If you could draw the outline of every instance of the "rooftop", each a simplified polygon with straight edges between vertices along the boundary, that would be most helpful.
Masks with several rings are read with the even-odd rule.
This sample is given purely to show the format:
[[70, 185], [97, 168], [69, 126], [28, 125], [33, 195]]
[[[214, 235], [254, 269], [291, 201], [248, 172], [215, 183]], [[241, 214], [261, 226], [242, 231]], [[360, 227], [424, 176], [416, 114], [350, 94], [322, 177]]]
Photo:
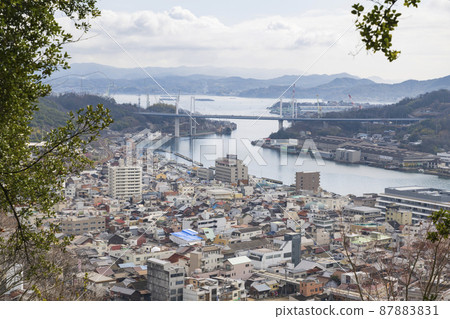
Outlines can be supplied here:
[[448, 190], [432, 188], [428, 187], [412, 186], [405, 186], [403, 187], [393, 187], [385, 189], [385, 194], [389, 194], [396, 195], [418, 199], [426, 200], [445, 203], [450, 203], [450, 191]]
[[246, 256], [239, 256], [241, 257], [236, 257], [228, 259], [228, 260], [232, 265], [236, 265], [251, 262], [251, 260]]
[[177, 237], [189, 242], [192, 241], [200, 241], [204, 239], [196, 235], [199, 234], [195, 231], [191, 229], [187, 229], [180, 232], [176, 232], [171, 234], [176, 237]]

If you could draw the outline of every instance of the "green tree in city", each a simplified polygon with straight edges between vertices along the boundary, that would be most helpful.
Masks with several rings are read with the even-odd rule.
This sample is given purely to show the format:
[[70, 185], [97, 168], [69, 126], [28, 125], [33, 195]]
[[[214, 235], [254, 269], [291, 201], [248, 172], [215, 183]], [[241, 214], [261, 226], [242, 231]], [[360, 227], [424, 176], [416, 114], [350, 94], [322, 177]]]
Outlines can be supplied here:
[[[423, 301], [438, 300], [446, 286], [442, 284], [448, 280], [448, 272], [450, 252], [450, 211], [442, 209], [431, 214], [430, 219], [423, 223], [418, 224], [417, 234], [411, 237], [407, 237], [401, 252], [394, 249], [389, 254], [385, 255], [379, 260], [369, 262], [377, 266], [377, 278], [375, 282], [373, 278], [358, 276], [357, 259], [362, 251], [353, 249], [348, 237], [342, 230], [343, 246], [350, 269], [354, 276], [359, 295], [361, 300], [411, 300], [419, 296], [411, 296], [416, 288], [420, 291], [420, 297]], [[371, 285], [377, 281], [383, 283], [384, 290], [378, 291], [368, 291], [367, 287]], [[398, 278], [403, 282], [399, 289], [392, 285], [391, 278]]]
[[439, 292], [444, 270], [447, 269], [449, 263], [450, 249], [450, 241], [449, 237], [450, 233], [450, 211], [442, 209], [430, 215], [434, 229], [427, 233], [427, 241], [432, 243], [429, 252], [431, 256], [428, 268], [428, 275], [422, 290], [423, 300], [437, 300]]
[[66, 125], [47, 132], [39, 145], [33, 145], [29, 142], [32, 131], [29, 125], [38, 109], [37, 100], [51, 93], [51, 87], [43, 82], [55, 71], [61, 68], [68, 68], [68, 55], [63, 49], [64, 45], [77, 40], [57, 22], [60, 17], [68, 18], [80, 33], [86, 33], [90, 27], [88, 19], [96, 17], [100, 14], [93, 0], [53, 0], [39, 1], [17, 0], [1, 0], [0, 5], [0, 220], [0, 296], [22, 282], [29, 295], [36, 297], [42, 296], [39, 283], [61, 277], [60, 257], [52, 258], [58, 249], [63, 251], [69, 239], [59, 240], [56, 235], [58, 228], [53, 207], [63, 199], [63, 185], [65, 177], [80, 171], [92, 163], [85, 155], [88, 146], [111, 121], [108, 110], [101, 105], [87, 107], [69, 115]]
[[[400, 0], [384, 0], [376, 1], [370, 0], [376, 4], [369, 10], [359, 3], [353, 4], [351, 13], [357, 17], [355, 25], [360, 34], [361, 37], [367, 51], [373, 51], [374, 53], [380, 51], [385, 55], [387, 59], [391, 62], [397, 59], [400, 53], [401, 52], [392, 48], [392, 33], [398, 25], [399, 19], [401, 13], [394, 9], [394, 5]], [[403, 6], [408, 7], [417, 7], [421, 0], [403, 0]]]

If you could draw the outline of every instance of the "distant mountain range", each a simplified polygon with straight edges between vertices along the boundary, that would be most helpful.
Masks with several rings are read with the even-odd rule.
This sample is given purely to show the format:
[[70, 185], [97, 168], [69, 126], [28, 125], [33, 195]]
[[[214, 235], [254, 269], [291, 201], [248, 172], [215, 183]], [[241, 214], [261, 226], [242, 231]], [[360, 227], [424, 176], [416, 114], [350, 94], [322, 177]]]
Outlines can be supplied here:
[[[375, 102], [395, 102], [407, 97], [415, 97], [422, 94], [443, 89], [450, 89], [450, 76], [446, 77], [424, 81], [410, 80], [399, 83], [393, 84], [376, 83], [368, 79], [338, 78], [333, 80], [328, 83], [311, 88], [296, 88], [296, 96], [304, 98], [314, 98], [317, 96], [324, 100], [337, 100], [337, 101], [349, 99], [350, 94], [354, 101]], [[286, 88], [285, 86], [269, 86], [271, 87], [246, 90], [241, 92], [238, 96], [247, 97], [267, 97], [274, 98], [278, 97], [280, 92]]]
[[[143, 69], [126, 69], [90, 63], [72, 64], [72, 69], [59, 71], [49, 81], [55, 93], [70, 92], [79, 92], [104, 95], [125, 94], [159, 95], [174, 94], [213, 95], [225, 95], [247, 97], [277, 98], [286, 91], [283, 98], [288, 99], [292, 97], [293, 89], [288, 87], [297, 80], [295, 90], [295, 98], [300, 99], [314, 99], [318, 97], [323, 100], [349, 100], [349, 94], [357, 102], [395, 102], [407, 97], [414, 97], [420, 94], [441, 89], [450, 89], [450, 76], [423, 81], [411, 80], [393, 84], [378, 83], [381, 79], [372, 80], [364, 79], [345, 73], [329, 75], [306, 75], [301, 77], [297, 75], [288, 75], [267, 79], [246, 78], [234, 76], [225, 76], [232, 73], [234, 69], [213, 68], [205, 67], [195, 68], [191, 67], [161, 68], [151, 67]], [[247, 69], [250, 74], [259, 70]]]

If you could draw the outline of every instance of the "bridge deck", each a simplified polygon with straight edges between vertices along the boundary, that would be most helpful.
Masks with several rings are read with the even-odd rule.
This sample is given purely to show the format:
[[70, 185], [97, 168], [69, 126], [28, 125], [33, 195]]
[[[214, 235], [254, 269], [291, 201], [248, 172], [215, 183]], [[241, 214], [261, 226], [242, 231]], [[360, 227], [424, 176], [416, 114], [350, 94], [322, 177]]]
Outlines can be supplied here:
[[173, 118], [188, 118], [211, 119], [232, 119], [239, 120], [237, 119], [250, 120], [270, 120], [303, 121], [335, 121], [358, 122], [383, 122], [387, 121], [396, 122], [415, 122], [423, 120], [422, 118], [293, 118], [289, 117], [269, 116], [240, 115], [221, 115], [201, 114], [202, 115], [195, 114], [193, 115], [185, 114], [163, 113], [145, 112], [140, 112], [136, 114], [149, 116], [153, 116]]

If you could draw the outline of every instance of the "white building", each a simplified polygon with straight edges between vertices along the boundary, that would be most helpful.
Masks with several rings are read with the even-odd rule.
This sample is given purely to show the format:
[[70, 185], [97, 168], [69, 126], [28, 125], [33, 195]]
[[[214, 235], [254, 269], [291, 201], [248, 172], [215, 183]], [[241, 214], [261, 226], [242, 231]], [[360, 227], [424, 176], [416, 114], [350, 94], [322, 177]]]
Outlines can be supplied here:
[[232, 238], [235, 238], [241, 241], [249, 240], [254, 237], [261, 235], [262, 235], [262, 231], [260, 228], [256, 227], [250, 227], [246, 228], [243, 228], [235, 230], [231, 233]]
[[73, 184], [70, 184], [66, 185], [65, 190], [65, 197], [72, 199], [75, 197], [76, 193], [76, 185], [72, 183]]
[[205, 228], [209, 228], [213, 229], [214, 233], [217, 234], [221, 233], [225, 230], [227, 226], [227, 222], [225, 217], [212, 217], [214, 218], [203, 219], [203, 220], [199, 219], [197, 222], [197, 227], [198, 229]]
[[109, 169], [109, 194], [114, 198], [118, 198], [122, 199], [136, 196], [140, 196], [142, 193], [142, 168], [137, 166], [110, 166]]
[[248, 257], [252, 262], [253, 267], [256, 269], [267, 269], [272, 266], [275, 266], [287, 261], [291, 261], [291, 248], [287, 247], [286, 251], [277, 251], [265, 248], [257, 249], [250, 251]]
[[360, 150], [356, 150], [341, 148], [336, 148], [335, 160], [341, 162], [356, 163], [360, 161], [361, 157], [361, 152]]

